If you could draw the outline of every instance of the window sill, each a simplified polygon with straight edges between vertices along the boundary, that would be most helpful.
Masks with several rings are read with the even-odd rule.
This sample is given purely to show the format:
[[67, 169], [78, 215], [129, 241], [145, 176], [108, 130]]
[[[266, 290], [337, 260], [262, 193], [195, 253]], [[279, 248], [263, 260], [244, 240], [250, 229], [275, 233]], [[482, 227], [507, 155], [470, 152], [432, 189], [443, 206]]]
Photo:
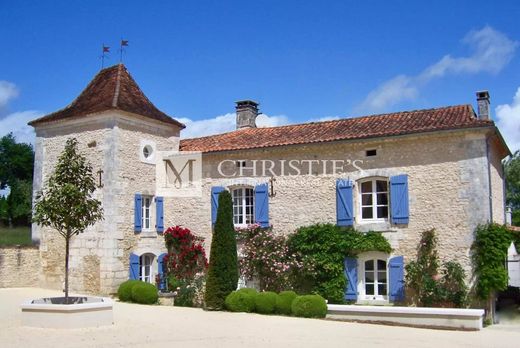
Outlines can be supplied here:
[[148, 231], [142, 231], [140, 235], [141, 235], [141, 238], [157, 238], [159, 234], [155, 231], [154, 230], [150, 230]]
[[391, 223], [387, 220], [383, 220], [381, 221], [365, 221], [357, 222], [355, 228], [361, 232], [367, 232], [371, 231], [380, 232], [393, 232]]
[[363, 300], [359, 300], [355, 303], [358, 305], [365, 305], [384, 306], [392, 304], [387, 300], [385, 299], [374, 299], [376, 300], [370, 299], [361, 299]]

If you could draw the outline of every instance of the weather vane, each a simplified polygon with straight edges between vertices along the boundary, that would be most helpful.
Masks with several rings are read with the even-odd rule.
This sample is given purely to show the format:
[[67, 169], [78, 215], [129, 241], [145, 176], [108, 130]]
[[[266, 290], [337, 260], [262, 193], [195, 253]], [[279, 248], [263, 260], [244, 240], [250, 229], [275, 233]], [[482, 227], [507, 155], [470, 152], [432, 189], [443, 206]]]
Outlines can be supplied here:
[[129, 42], [130, 41], [121, 39], [120, 44], [120, 50], [119, 48], [120, 56], [120, 63], [122, 63], [123, 59], [123, 52], [126, 50], [122, 47], [128, 47], [128, 44]]
[[102, 47], [102, 55], [100, 56], [102, 64], [101, 68], [103, 69], [104, 67], [104, 62], [105, 58], [109, 58], [105, 54], [110, 52], [110, 48], [109, 46], [105, 46], [103, 42]]

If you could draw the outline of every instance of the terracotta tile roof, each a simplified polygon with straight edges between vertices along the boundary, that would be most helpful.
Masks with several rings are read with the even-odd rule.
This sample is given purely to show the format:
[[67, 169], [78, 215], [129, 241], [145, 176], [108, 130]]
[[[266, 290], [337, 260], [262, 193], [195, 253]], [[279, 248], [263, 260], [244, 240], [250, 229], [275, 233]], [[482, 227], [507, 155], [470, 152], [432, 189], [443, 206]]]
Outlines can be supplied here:
[[33, 126], [44, 123], [49, 122], [81, 117], [90, 114], [110, 110], [120, 110], [144, 116], [156, 120], [185, 128], [183, 124], [165, 114], [155, 107], [144, 94], [129, 73], [123, 64], [119, 64], [100, 71], [77, 98], [69, 105], [65, 108], [30, 122], [28, 124]]
[[180, 147], [181, 151], [192, 151], [213, 152], [272, 147], [285, 145], [315, 143], [343, 140], [361, 139], [456, 129], [493, 126], [494, 122], [477, 119], [471, 105], [460, 105], [431, 109], [411, 111], [343, 119], [339, 120], [265, 128], [247, 128], [212, 136], [181, 140]]

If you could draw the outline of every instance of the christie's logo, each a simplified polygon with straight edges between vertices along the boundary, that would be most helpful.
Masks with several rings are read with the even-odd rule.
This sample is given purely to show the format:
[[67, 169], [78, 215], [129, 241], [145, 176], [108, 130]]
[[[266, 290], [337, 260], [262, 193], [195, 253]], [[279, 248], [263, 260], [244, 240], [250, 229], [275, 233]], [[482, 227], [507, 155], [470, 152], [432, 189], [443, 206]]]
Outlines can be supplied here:
[[160, 195], [168, 197], [192, 197], [201, 196], [202, 158], [201, 152], [190, 152], [184, 151], [182, 152], [165, 152], [161, 153], [157, 161], [156, 174], [156, 190]]

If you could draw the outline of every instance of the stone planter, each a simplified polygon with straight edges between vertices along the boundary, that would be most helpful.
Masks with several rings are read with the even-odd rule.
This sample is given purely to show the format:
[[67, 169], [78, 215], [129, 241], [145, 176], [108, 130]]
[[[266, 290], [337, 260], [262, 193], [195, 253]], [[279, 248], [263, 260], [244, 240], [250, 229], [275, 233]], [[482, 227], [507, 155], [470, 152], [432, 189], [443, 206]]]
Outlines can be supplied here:
[[159, 297], [159, 304], [165, 306], [174, 306], [174, 298], [175, 296], [173, 292], [160, 292], [158, 293]]
[[26, 301], [21, 305], [22, 315], [22, 325], [26, 326], [46, 328], [62, 328], [66, 329], [104, 326], [113, 324], [113, 301], [109, 298], [84, 296], [86, 297], [69, 297], [70, 304], [65, 304], [64, 297], [60, 297], [44, 298]]

